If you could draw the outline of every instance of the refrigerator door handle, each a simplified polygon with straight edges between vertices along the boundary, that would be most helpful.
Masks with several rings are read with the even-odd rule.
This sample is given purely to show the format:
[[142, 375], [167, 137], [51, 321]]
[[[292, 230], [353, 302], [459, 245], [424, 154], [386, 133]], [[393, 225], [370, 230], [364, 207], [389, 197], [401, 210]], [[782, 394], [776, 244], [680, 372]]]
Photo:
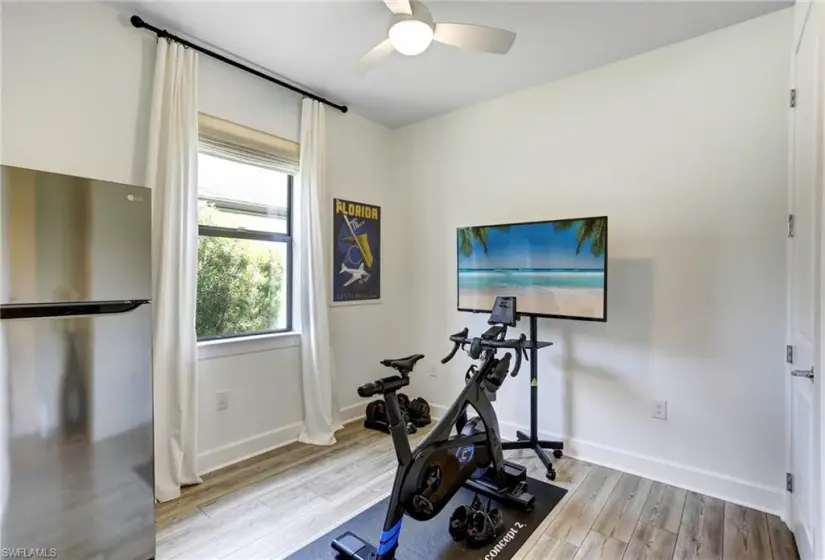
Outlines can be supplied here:
[[0, 319], [5, 320], [65, 317], [87, 315], [98, 315], [124, 313], [131, 311], [145, 304], [150, 303], [150, 300], [124, 300], [122, 301], [65, 302], [34, 304], [14, 304], [0, 305]]

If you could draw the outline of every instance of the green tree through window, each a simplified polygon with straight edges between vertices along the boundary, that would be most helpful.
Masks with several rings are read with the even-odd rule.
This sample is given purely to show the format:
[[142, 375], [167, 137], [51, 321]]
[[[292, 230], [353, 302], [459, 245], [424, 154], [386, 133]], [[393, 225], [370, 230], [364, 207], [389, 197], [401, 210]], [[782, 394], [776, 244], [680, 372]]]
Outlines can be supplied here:
[[289, 275], [290, 232], [291, 226], [289, 203], [292, 180], [288, 174], [254, 165], [203, 154], [199, 158], [199, 198], [198, 209], [199, 235], [197, 275], [196, 330], [199, 339], [226, 337], [287, 330], [291, 329]]
[[199, 338], [274, 330], [282, 319], [279, 315], [285, 295], [284, 277], [285, 269], [284, 263], [265, 248], [256, 247], [260, 242], [201, 235], [199, 242], [196, 330]]

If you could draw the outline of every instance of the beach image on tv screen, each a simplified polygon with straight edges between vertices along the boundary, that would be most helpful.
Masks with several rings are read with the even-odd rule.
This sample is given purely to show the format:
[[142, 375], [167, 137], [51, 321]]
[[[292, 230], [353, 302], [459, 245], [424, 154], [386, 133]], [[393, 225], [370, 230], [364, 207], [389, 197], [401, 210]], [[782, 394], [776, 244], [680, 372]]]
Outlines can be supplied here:
[[490, 311], [496, 296], [516, 296], [518, 313], [600, 320], [605, 319], [605, 260], [607, 233], [607, 218], [602, 217], [560, 221], [494, 226], [457, 228], [458, 275], [458, 309]]

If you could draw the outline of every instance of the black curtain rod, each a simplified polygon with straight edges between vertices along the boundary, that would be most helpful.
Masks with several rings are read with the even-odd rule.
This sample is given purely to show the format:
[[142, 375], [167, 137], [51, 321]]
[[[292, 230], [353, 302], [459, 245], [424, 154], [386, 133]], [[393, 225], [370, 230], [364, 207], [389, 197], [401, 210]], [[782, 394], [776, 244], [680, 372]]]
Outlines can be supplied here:
[[309, 98], [318, 101], [334, 108], [345, 114], [348, 110], [348, 106], [337, 104], [310, 92], [304, 90], [254, 69], [239, 63], [226, 57], [174, 35], [165, 30], [156, 27], [149, 24], [137, 15], [133, 15], [130, 19], [131, 24], [136, 28], [144, 28], [154, 33], [159, 37], [166, 38], [198, 51], [206, 55], [263, 79]]

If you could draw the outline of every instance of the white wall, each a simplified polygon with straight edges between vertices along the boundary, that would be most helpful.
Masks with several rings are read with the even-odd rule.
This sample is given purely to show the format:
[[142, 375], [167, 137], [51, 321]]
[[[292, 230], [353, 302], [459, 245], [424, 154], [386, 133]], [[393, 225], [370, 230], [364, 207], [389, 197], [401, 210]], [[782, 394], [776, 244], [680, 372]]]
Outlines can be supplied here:
[[[198, 435], [199, 469], [204, 472], [245, 458], [295, 439], [300, 431], [303, 414], [300, 373], [300, 341], [296, 335], [275, 338], [208, 344], [199, 349], [198, 386]], [[229, 392], [229, 409], [217, 411], [217, 392]]]
[[[484, 318], [456, 312], [455, 230], [457, 226], [597, 215], [609, 215], [609, 320], [603, 325], [540, 319], [539, 336], [556, 344], [540, 353], [539, 428], [543, 435], [565, 434], [570, 454], [770, 511], [780, 511], [784, 477], [784, 297], [788, 75], [792, 17], [789, 9], [552, 84], [525, 91], [398, 130], [395, 161], [415, 226], [408, 247], [415, 281], [411, 285], [416, 349], [431, 356], [414, 386], [435, 404], [446, 405], [460, 389], [468, 360], [460, 359], [446, 367], [434, 364], [450, 347], [446, 336], [466, 325], [476, 332], [485, 327]], [[530, 424], [527, 369], [502, 387], [496, 405], [505, 435]], [[668, 421], [651, 419], [652, 399], [668, 400]]]
[[143, 184], [143, 171], [154, 46], [150, 36], [128, 31], [109, 7], [88, 3], [14, 3], [5, 7], [3, 24], [2, 163], [121, 182]]
[[[5, 11], [3, 24], [2, 163], [139, 185], [144, 184], [145, 151], [155, 53], [155, 35], [133, 28], [128, 21], [128, 13], [94, 2], [13, 2]], [[199, 98], [200, 108], [205, 112], [293, 140], [297, 140], [300, 113], [298, 96], [216, 61], [201, 56]]]
[[[112, 6], [89, 2], [15, 3], [4, 6], [2, 46], [2, 163], [138, 185], [144, 184], [144, 165], [155, 49], [154, 35], [130, 27], [127, 11], [119, 12]], [[200, 469], [205, 471], [296, 438], [302, 418], [299, 340], [295, 335], [271, 339], [213, 344], [200, 348], [198, 399]], [[392, 246], [402, 238], [400, 213], [389, 176], [389, 130], [350, 113], [346, 115], [328, 110], [330, 194], [382, 205], [385, 213], [384, 246], [384, 299], [383, 304], [330, 310], [343, 407], [356, 403], [355, 385], [374, 378], [383, 349], [393, 349], [392, 332], [381, 327], [397, 315], [401, 261]], [[199, 104], [203, 112], [292, 140], [299, 140], [300, 96], [206, 57], [200, 57]], [[229, 391], [229, 410], [216, 411], [216, 392]], [[343, 411], [347, 418], [362, 412], [360, 404]]]
[[301, 98], [297, 94], [215, 60], [202, 55], [199, 59], [200, 66], [198, 99], [200, 111], [239, 124], [297, 142], [300, 136], [300, 122]]
[[[344, 305], [330, 308], [330, 322], [338, 391], [338, 401], [346, 420], [363, 414], [365, 405], [355, 392], [358, 386], [389, 374], [388, 370], [379, 364], [380, 359], [402, 357], [416, 352], [409, 338], [409, 322], [407, 318], [409, 299], [407, 276], [410, 272], [408, 258], [404, 251], [409, 233], [403, 195], [397, 188], [391, 158], [392, 130], [355, 115], [330, 112], [327, 119], [328, 133], [328, 180], [330, 196], [381, 206], [382, 216], [381, 247], [382, 269], [380, 304]], [[331, 200], [328, 214], [332, 214]]]

